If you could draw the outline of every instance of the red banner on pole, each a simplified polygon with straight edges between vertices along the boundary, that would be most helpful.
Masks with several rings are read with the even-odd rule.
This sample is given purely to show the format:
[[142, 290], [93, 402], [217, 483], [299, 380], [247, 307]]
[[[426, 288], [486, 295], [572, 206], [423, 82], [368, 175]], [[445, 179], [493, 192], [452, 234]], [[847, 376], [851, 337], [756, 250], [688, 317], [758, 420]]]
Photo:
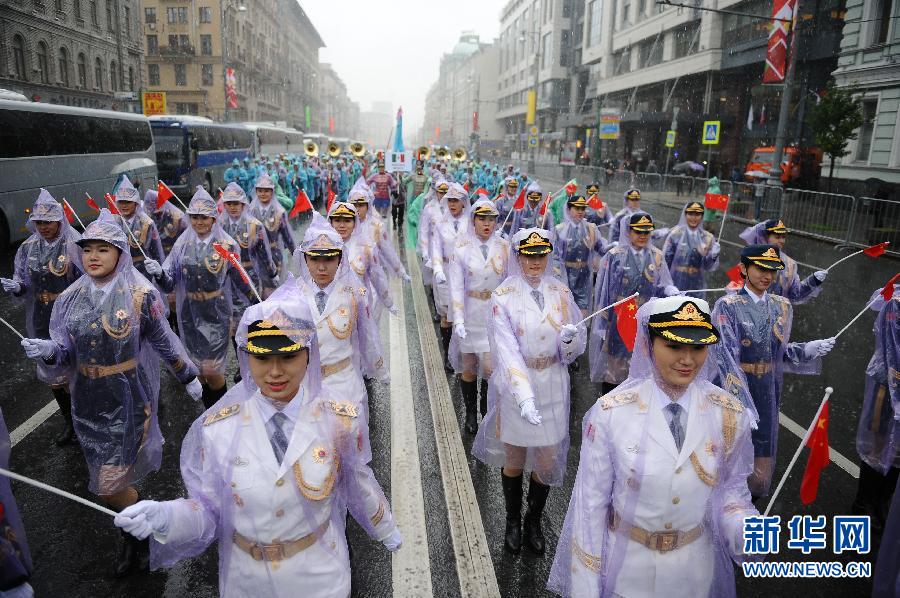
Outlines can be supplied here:
[[797, 0], [774, 0], [772, 13], [773, 19], [768, 40], [763, 80], [763, 84], [779, 84], [784, 82], [788, 56], [788, 37], [791, 25], [794, 19]]
[[226, 100], [226, 109], [238, 109], [238, 100], [236, 90], [236, 82], [235, 73], [233, 68], [226, 68], [226, 80], [225, 84]]

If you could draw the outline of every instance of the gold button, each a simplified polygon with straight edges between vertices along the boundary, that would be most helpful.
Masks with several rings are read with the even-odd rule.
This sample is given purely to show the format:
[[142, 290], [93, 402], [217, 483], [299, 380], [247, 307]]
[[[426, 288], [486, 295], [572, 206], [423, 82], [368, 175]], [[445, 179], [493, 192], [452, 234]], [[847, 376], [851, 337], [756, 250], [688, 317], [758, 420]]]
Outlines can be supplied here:
[[664, 523], [664, 527], [667, 531], [668, 530], [672, 529], [672, 524], [670, 523], [666, 523], [665, 525]]
[[674, 497], [672, 500], [672, 504], [676, 504], [675, 505], [679, 504], [680, 500], [680, 498], [678, 497]]
[[280, 487], [284, 485], [285, 482], [283, 478], [276, 480], [276, 486]]
[[235, 488], [236, 487], [236, 483], [234, 482], [232, 482], [231, 485], [232, 488]]
[[92, 358], [90, 359], [90, 363], [96, 363], [96, 359]]
[[680, 467], [678, 467], [675, 471], [676, 474], [680, 474], [682, 472], [682, 468]]
[[95, 329], [97, 328], [97, 324], [95, 323], [93, 323], [90, 325], [91, 329]]
[[275, 512], [275, 516], [280, 518], [281, 517], [284, 515], [284, 511], [283, 509], [279, 509]]
[[94, 341], [92, 340], [90, 344], [91, 344], [92, 348], [94, 346], [96, 346], [96, 341]]

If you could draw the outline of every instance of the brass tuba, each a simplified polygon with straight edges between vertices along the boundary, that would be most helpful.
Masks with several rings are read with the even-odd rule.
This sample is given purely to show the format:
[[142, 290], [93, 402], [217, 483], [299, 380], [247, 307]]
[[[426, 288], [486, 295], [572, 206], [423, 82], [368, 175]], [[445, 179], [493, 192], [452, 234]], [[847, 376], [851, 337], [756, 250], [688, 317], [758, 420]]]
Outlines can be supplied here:
[[425, 161], [429, 159], [431, 155], [431, 149], [428, 145], [424, 145], [419, 147], [417, 151], [418, 155], [418, 159]]
[[304, 150], [306, 155], [312, 157], [318, 156], [319, 152], [318, 146], [314, 141], [309, 141], [305, 143]]
[[341, 145], [333, 141], [328, 143], [328, 153], [331, 157], [336, 158], [341, 154], [342, 150]]
[[356, 157], [362, 157], [365, 153], [365, 145], [360, 142], [355, 142], [350, 144], [349, 148], [351, 153]]
[[439, 147], [436, 152], [436, 158], [440, 160], [447, 160], [450, 154], [449, 148], [443, 147]]
[[460, 162], [465, 161], [467, 157], [467, 153], [465, 148], [460, 147], [452, 151], [452, 157], [455, 161]]

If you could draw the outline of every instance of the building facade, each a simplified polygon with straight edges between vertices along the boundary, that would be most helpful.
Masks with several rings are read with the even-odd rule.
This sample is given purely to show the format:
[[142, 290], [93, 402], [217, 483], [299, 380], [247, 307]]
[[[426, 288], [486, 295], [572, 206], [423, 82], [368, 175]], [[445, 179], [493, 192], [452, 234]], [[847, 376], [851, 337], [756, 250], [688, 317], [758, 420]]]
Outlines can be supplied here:
[[321, 77], [320, 94], [321, 108], [325, 122], [325, 132], [332, 137], [355, 139], [359, 129], [359, 105], [348, 97], [346, 86], [342, 80], [330, 64], [322, 63], [319, 70]]
[[359, 115], [359, 131], [358, 140], [365, 144], [368, 149], [383, 149], [392, 142], [390, 138], [395, 118], [390, 102], [381, 102], [377, 101], [371, 103], [371, 109], [367, 111], [361, 111]]
[[[244, 3], [240, 0], [202, 0], [187, 2], [164, 0], [143, 0], [142, 8], [146, 50], [147, 90], [167, 92], [167, 108], [169, 113], [202, 115], [221, 121], [283, 122], [301, 130], [319, 130], [324, 122], [319, 95], [320, 80], [318, 50], [325, 44], [301, 7], [293, 0], [259, 0]], [[225, 69], [233, 69], [236, 106], [226, 104], [227, 85]]]
[[898, 3], [887, 1], [847, 0], [846, 19], [838, 66], [834, 73], [836, 84], [842, 87], [852, 86], [859, 92], [865, 121], [857, 132], [857, 138], [848, 145], [849, 155], [836, 162], [834, 177], [859, 181], [875, 178], [894, 184], [900, 183], [900, 27]]
[[81, 107], [130, 111], [140, 111], [138, 92], [143, 84], [143, 51], [139, 10], [141, 5], [135, 0], [17, 0], [0, 4], [0, 87], [21, 93], [32, 100]]

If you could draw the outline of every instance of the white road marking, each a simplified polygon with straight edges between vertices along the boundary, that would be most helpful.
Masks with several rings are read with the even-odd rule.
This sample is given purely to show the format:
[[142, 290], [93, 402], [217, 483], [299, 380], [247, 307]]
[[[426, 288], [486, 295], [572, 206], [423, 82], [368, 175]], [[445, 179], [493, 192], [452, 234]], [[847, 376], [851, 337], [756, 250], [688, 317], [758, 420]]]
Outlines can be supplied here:
[[415, 251], [407, 248], [407, 263], [410, 275], [418, 330], [444, 492], [461, 596], [468, 597], [500, 598], [500, 593], [468, 464], [467, 456], [461, 440], [458, 420], [444, 372], [443, 360], [438, 346]]
[[391, 284], [391, 294], [399, 311], [399, 316], [386, 315], [389, 321], [391, 421], [391, 505], [394, 518], [403, 535], [403, 546], [392, 557], [393, 595], [399, 597], [418, 596], [431, 598], [433, 593], [426, 525], [424, 513], [424, 502], [415, 415], [416, 411], [412, 396], [406, 332], [403, 290], [399, 280], [395, 278]]
[[[829, 455], [832, 462], [850, 475], [855, 479], [859, 479], [859, 466], [833, 448], [829, 446]], [[779, 412], [779, 421], [781, 425], [794, 434], [797, 438], [802, 439], [805, 435], [806, 429], [781, 412]]]
[[43, 407], [23, 423], [12, 431], [10, 435], [11, 441], [11, 447], [15, 447], [19, 442], [36, 429], [59, 409], [56, 401], [51, 401]]

